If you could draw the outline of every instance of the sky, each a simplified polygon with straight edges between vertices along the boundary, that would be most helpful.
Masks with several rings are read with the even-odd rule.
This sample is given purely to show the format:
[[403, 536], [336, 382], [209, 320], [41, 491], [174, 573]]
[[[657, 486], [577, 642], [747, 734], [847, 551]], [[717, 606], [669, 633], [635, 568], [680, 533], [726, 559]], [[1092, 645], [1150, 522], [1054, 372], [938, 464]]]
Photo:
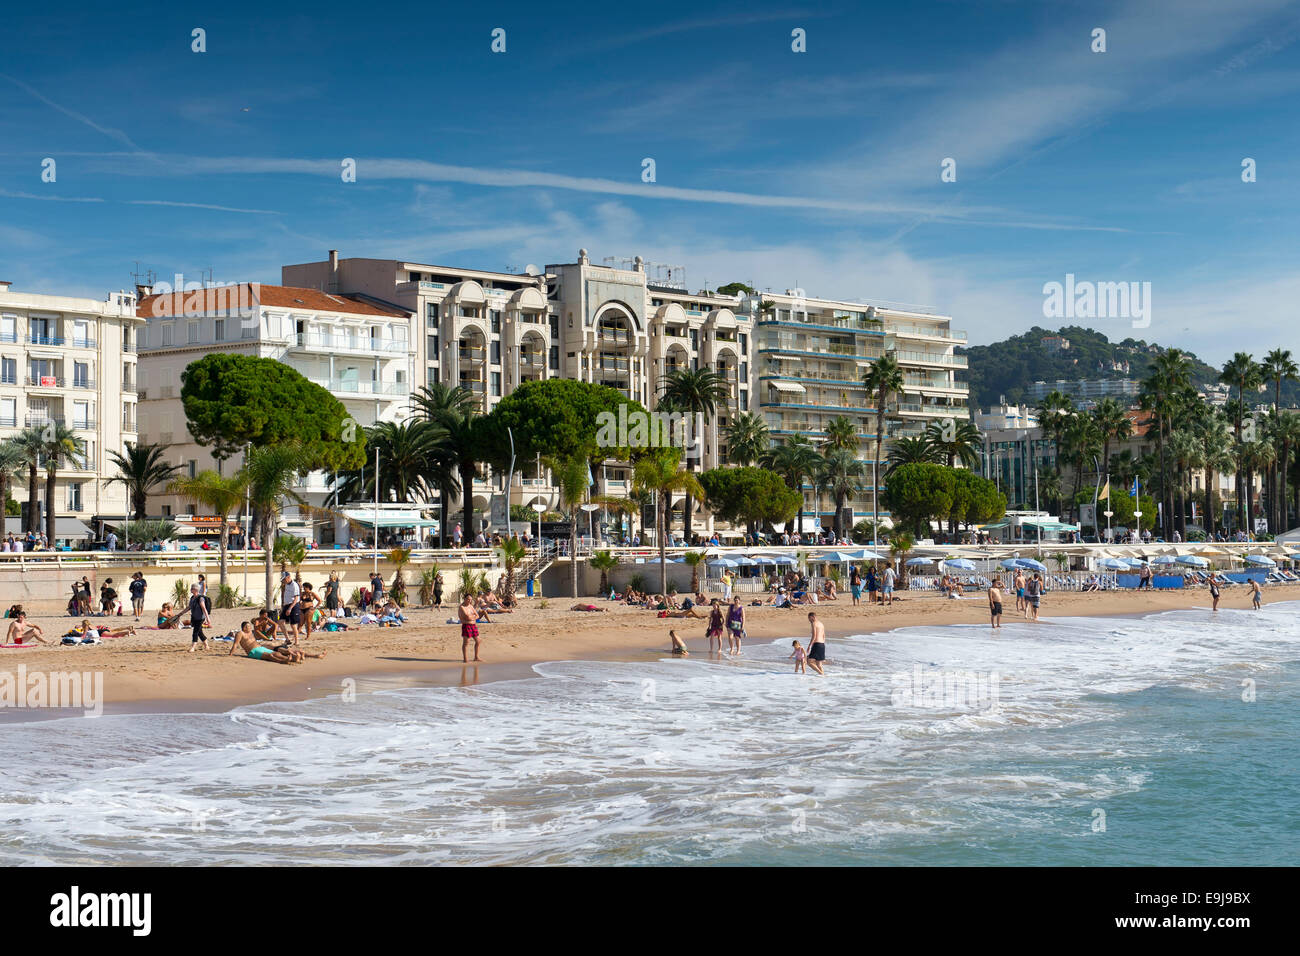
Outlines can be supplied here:
[[[245, 4], [22, 5], [9, 11], [0, 77], [0, 277], [21, 290], [99, 297], [131, 285], [136, 269], [195, 280], [279, 282], [281, 264], [366, 255], [493, 270], [574, 261], [578, 252], [683, 266], [692, 290], [740, 280], [761, 289], [918, 306], [945, 313], [979, 345], [1037, 326], [1092, 325], [1115, 341], [1131, 336], [1188, 349], [1216, 365], [1235, 352], [1295, 348], [1300, 252], [1300, 1], [1005, 2], [646, 4]], [[1046, 318], [1044, 285], [1074, 281], [1151, 283], [1148, 316]], [[355, 183], [341, 176], [344, 158], [356, 160]], [[504, 30], [504, 53], [492, 50], [495, 30]], [[1253, 160], [1254, 182], [1243, 181], [1243, 161]]]

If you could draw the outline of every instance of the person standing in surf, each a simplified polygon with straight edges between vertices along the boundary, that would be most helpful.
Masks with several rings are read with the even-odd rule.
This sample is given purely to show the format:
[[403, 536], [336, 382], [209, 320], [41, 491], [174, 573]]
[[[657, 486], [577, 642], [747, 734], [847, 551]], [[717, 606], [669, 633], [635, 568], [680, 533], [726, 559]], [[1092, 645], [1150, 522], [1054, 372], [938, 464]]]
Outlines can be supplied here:
[[727, 614], [727, 626], [729, 649], [732, 654], [740, 654], [742, 647], [742, 640], [745, 635], [746, 613], [740, 597], [735, 595]]
[[990, 611], [992, 628], [997, 629], [1001, 628], [1001, 618], [1003, 611], [1003, 600], [1002, 583], [1000, 577], [995, 577], [988, 591], [988, 599]]
[[825, 629], [823, 624], [818, 620], [816, 612], [809, 612], [808, 616], [811, 632], [807, 663], [817, 671], [819, 675], [826, 676], [822, 665], [826, 658]]

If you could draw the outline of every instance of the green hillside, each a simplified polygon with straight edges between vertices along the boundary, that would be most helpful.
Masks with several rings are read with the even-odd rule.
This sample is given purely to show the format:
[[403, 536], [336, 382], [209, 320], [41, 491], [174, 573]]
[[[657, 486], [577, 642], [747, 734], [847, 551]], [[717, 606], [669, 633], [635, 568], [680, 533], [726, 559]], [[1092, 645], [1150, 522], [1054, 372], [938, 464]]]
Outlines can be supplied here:
[[[1035, 327], [1025, 333], [988, 345], [968, 347], [962, 350], [969, 360], [970, 405], [985, 408], [995, 405], [1002, 396], [1011, 404], [1026, 400], [1026, 388], [1038, 381], [1145, 378], [1152, 356], [1165, 347], [1138, 339], [1128, 338], [1112, 344], [1104, 334], [1089, 328], [1068, 326], [1057, 330]], [[1217, 382], [1218, 370], [1193, 357], [1193, 381], [1198, 386]], [[1069, 348], [1053, 352], [1042, 343], [1043, 337], [1058, 335], [1069, 340]], [[1283, 389], [1283, 399], [1296, 398], [1296, 384], [1287, 382]]]

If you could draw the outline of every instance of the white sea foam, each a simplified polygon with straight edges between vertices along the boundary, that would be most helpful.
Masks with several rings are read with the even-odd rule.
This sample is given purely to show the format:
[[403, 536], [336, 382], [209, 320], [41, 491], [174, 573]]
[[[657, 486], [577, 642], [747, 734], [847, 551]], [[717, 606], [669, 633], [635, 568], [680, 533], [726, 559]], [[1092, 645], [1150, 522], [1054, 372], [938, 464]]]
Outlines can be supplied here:
[[[149, 715], [49, 721], [0, 731], [0, 863], [417, 862], [657, 863], [747, 859], [815, 861], [799, 855], [816, 846], [821, 860], [865, 859], [901, 846], [948, 841], [968, 843], [1008, 828], [1027, 833], [1049, 826], [1053, 809], [1130, 794], [1148, 784], [1145, 758], [1180, 743], [1177, 728], [1119, 725], [1115, 697], [1162, 685], [1232, 700], [1244, 675], [1261, 679], [1297, 656], [1290, 634], [1295, 606], [1275, 604], [1261, 612], [1180, 610], [1140, 619], [1057, 618], [1037, 625], [1011, 624], [995, 635], [985, 627], [914, 627], [831, 642], [827, 678], [791, 673], [789, 640], [748, 646], [744, 658], [540, 664], [536, 677], [466, 688], [406, 689], [300, 703], [239, 708], [225, 715]], [[899, 706], [891, 696], [899, 675], [996, 674], [998, 706]]]

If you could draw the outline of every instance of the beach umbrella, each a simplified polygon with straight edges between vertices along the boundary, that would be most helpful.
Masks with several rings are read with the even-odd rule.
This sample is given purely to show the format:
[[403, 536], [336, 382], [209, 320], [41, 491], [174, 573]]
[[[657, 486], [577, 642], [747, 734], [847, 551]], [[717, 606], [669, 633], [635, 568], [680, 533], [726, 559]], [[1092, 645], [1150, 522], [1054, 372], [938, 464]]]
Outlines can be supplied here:
[[1209, 561], [1196, 555], [1184, 555], [1177, 558], [1177, 563], [1197, 567], [1204, 567], [1209, 565]]
[[1276, 562], [1267, 556], [1261, 555], [1247, 555], [1244, 559], [1246, 563], [1264, 567], [1276, 567]]
[[1108, 557], [1103, 559], [1097, 563], [1100, 568], [1111, 570], [1127, 570], [1130, 566], [1122, 559]]
[[715, 558], [706, 562], [707, 566], [712, 567], [731, 568], [738, 567], [737, 563], [733, 560], [725, 558]]
[[1129, 557], [1126, 560], [1130, 568], [1137, 569], [1143, 567], [1146, 563], [1143, 559]]
[[1172, 555], [1162, 555], [1151, 559], [1150, 563], [1156, 565], [1170, 565], [1177, 562], [1177, 558]]
[[1018, 559], [1013, 558], [1009, 558], [999, 562], [999, 566], [1004, 569], [1011, 570], [1015, 569], [1020, 566], [1018, 563]]
[[967, 570], [974, 570], [976, 566], [973, 562], [963, 558], [956, 558], [944, 561], [945, 567]]
[[842, 563], [854, 561], [863, 559], [858, 554], [851, 552], [846, 552], [839, 551], [835, 552], [831, 552], [815, 557], [814, 561]]
[[743, 556], [739, 556], [730, 560], [734, 561], [735, 565], [739, 567], [749, 567], [756, 566], [760, 562]]
[[927, 557], [918, 557], [909, 559], [906, 563], [906, 566], [911, 567], [927, 565], [933, 563], [935, 559]]
[[1047, 571], [1046, 566], [1034, 559], [1026, 558], [1020, 558], [1015, 560], [1017, 566], [1043, 572]]

